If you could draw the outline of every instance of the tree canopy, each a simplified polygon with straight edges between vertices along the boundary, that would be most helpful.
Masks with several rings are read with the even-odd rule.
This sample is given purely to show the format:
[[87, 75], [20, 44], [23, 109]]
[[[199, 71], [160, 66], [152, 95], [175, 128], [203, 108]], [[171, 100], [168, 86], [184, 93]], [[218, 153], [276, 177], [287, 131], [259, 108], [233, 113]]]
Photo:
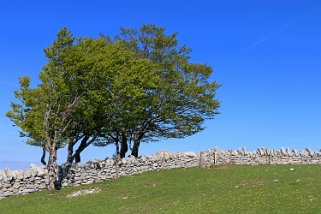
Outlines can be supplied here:
[[116, 41], [124, 42], [128, 48], [132, 50], [138, 58], [147, 59], [156, 64], [160, 68], [159, 74], [160, 80], [156, 87], [147, 91], [145, 100], [139, 100], [138, 103], [141, 108], [135, 108], [136, 112], [135, 117], [132, 121], [131, 131], [134, 139], [134, 145], [132, 149], [132, 155], [137, 156], [140, 141], [145, 141], [156, 140], [162, 138], [181, 138], [192, 135], [204, 129], [203, 122], [206, 119], [212, 119], [218, 113], [219, 103], [215, 98], [216, 89], [220, 86], [215, 81], [209, 82], [208, 80], [213, 71], [211, 67], [204, 64], [199, 64], [191, 63], [189, 56], [191, 49], [184, 46], [180, 46], [176, 37], [178, 34], [165, 35], [165, 29], [152, 25], [144, 25], [139, 29], [126, 29], [122, 28], [120, 35], [116, 37]]
[[[49, 153], [48, 169], [52, 174], [49, 187], [52, 188], [57, 177], [55, 173], [57, 156], [57, 150], [67, 145], [68, 149], [67, 163], [80, 162], [80, 154], [90, 145], [103, 146], [109, 144], [115, 144], [117, 154], [124, 158], [130, 148], [132, 156], [138, 157], [141, 142], [148, 142], [155, 141], [165, 138], [181, 138], [192, 135], [204, 129], [203, 122], [207, 119], [213, 119], [218, 112], [219, 102], [215, 99], [216, 91], [219, 86], [215, 81], [208, 81], [213, 72], [212, 68], [205, 64], [190, 63], [190, 55], [191, 49], [179, 45], [176, 34], [166, 35], [165, 29], [152, 25], [144, 25], [138, 29], [126, 29], [122, 28], [120, 34], [114, 38], [103, 36], [96, 38], [82, 37], [76, 38], [65, 28], [59, 31], [56, 39], [52, 45], [45, 49], [45, 53], [48, 60], [39, 75], [40, 84], [34, 88], [30, 87], [30, 77], [20, 77], [20, 89], [14, 93], [19, 102], [13, 102], [7, 115], [21, 130], [21, 136], [27, 138], [27, 144], [42, 146], [44, 153], [41, 161], [46, 164], [45, 153]], [[78, 148], [73, 147], [80, 141]]]

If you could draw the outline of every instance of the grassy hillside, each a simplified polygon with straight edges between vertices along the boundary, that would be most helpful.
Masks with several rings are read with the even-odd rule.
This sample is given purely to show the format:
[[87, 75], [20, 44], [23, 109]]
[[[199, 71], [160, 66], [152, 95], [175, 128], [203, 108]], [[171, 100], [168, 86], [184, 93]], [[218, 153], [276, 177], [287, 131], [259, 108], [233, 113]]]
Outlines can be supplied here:
[[[155, 172], [151, 172], [129, 177], [123, 177], [119, 179], [98, 184], [66, 188], [59, 191], [50, 192], [44, 191], [20, 197], [13, 197], [0, 200], [0, 213], [10, 214], [15, 213], [21, 214], [26, 213], [38, 214], [49, 213], [75, 213], [79, 214], [100, 213], [292, 213], [321, 213], [321, 165], [281, 165], [277, 166], [261, 165], [259, 166], [222, 166], [210, 169], [201, 169], [197, 168], [185, 169], [166, 170]], [[69, 198], [66, 196], [76, 191], [94, 188], [102, 191], [98, 193]]]

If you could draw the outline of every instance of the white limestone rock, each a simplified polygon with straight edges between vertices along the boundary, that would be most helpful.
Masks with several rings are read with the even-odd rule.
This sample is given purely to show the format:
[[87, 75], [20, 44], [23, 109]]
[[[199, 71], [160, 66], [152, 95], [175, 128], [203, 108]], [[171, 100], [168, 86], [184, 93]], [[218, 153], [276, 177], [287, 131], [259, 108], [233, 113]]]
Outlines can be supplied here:
[[312, 149], [308, 148], [306, 148], [306, 150], [309, 156], [313, 157], [314, 155], [314, 151]]
[[197, 158], [197, 155], [193, 152], [185, 152], [184, 155], [185, 157], [192, 158]]
[[0, 171], [0, 181], [7, 181], [7, 177], [4, 171]]
[[16, 176], [17, 181], [18, 180], [22, 180], [24, 178], [23, 173], [23, 171], [21, 170], [19, 170], [15, 172]]
[[293, 152], [296, 157], [300, 156], [299, 155], [299, 153], [297, 149], [293, 149]]
[[166, 159], [170, 158], [171, 155], [170, 152], [166, 151], [159, 151], [161, 152], [157, 152], [156, 151], [155, 156], [161, 159]]
[[7, 180], [10, 181], [15, 179], [15, 173], [14, 175], [13, 171], [8, 170], [4, 170], [4, 172], [6, 175]]
[[282, 147], [280, 151], [281, 155], [284, 155], [282, 156], [286, 155], [287, 155], [287, 154], [284, 148]]

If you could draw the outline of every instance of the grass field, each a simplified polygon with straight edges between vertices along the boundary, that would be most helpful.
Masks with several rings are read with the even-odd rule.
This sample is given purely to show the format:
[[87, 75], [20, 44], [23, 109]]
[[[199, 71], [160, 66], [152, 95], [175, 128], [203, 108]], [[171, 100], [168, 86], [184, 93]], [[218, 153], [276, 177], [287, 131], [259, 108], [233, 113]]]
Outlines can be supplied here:
[[[0, 213], [10, 214], [14, 213], [21, 214], [28, 213], [32, 214], [43, 213], [67, 214], [72, 213], [82, 214], [97, 213], [208, 213], [312, 213], [321, 213], [321, 165], [260, 165], [258, 166], [221, 166], [209, 169], [203, 169], [197, 168], [166, 170], [155, 172], [150, 172], [97, 184], [66, 188], [59, 191], [49, 192], [45, 191], [18, 197], [12, 197], [0, 200]], [[101, 189], [99, 193], [68, 198], [67, 195], [79, 190], [92, 189], [92, 188]]]

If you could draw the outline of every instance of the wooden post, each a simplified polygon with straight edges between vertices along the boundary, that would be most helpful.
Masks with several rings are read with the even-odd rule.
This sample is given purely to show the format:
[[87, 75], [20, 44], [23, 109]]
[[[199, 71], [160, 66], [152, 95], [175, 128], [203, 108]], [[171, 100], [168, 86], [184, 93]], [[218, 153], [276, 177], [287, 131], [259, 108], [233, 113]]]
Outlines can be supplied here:
[[164, 168], [165, 156], [165, 152], [163, 150], [162, 154], [163, 152], [161, 164], [161, 168]]
[[217, 159], [216, 154], [216, 150], [214, 149], [213, 155], [214, 161], [214, 165], [216, 165]]
[[200, 152], [199, 159], [199, 166], [201, 169], [202, 165], [202, 152]]
[[115, 164], [116, 178], [117, 180], [119, 177], [119, 162], [118, 161], [120, 157], [119, 158], [119, 154], [118, 153], [115, 157]]
[[165, 152], [163, 151], [162, 164], [165, 162]]
[[304, 163], [303, 162], [303, 158], [300, 152], [299, 155], [301, 162], [300, 164]]

